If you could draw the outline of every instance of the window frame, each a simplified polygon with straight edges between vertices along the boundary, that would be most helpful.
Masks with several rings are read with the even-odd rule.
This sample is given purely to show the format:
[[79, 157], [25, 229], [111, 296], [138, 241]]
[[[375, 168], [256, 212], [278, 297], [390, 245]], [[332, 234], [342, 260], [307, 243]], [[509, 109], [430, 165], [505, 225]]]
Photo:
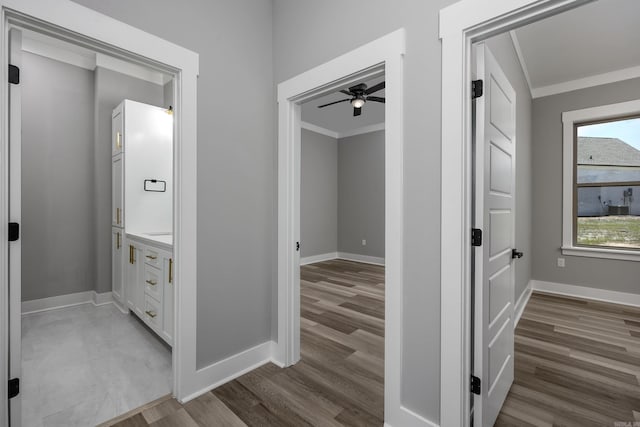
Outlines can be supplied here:
[[577, 130], [578, 126], [626, 119], [640, 116], [640, 99], [626, 102], [618, 103], [584, 109], [562, 112], [563, 132], [563, 214], [562, 243], [561, 250], [563, 255], [567, 255], [621, 260], [640, 261], [640, 249], [625, 249], [603, 246], [578, 245], [576, 241], [577, 217], [577, 164], [575, 160], [575, 155], [577, 148]]

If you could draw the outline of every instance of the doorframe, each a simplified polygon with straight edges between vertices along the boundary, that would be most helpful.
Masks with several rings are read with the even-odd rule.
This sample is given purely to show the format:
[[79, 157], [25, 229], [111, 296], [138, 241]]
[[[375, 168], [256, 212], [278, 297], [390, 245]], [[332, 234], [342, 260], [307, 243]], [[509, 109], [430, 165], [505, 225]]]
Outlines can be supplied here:
[[301, 141], [301, 103], [356, 80], [384, 72], [386, 84], [385, 125], [385, 344], [385, 421], [394, 425], [409, 425], [404, 421], [412, 414], [401, 406], [402, 343], [403, 235], [403, 151], [404, 139], [403, 120], [404, 90], [403, 61], [405, 50], [405, 29], [400, 29], [279, 84], [278, 90], [278, 258], [278, 339], [273, 354], [274, 361], [282, 366], [294, 365], [300, 358], [300, 254], [296, 249], [296, 242], [300, 242], [300, 163]]
[[471, 50], [472, 44], [526, 24], [587, 3], [594, 0], [463, 0], [440, 10], [440, 38], [442, 42], [442, 77], [441, 202], [441, 254], [447, 254], [441, 258], [441, 342], [440, 411], [440, 426], [469, 426], [470, 402], [470, 325], [471, 259], [472, 195], [471, 68]]
[[[173, 254], [176, 265], [174, 276], [176, 288], [174, 327], [175, 334], [172, 359], [173, 373], [173, 394], [179, 401], [197, 391], [196, 346], [196, 326], [197, 210], [197, 78], [199, 71], [199, 58], [198, 54], [112, 18], [68, 0], [0, 0], [0, 45], [2, 49], [2, 75], [6, 83], [8, 76], [8, 30], [10, 23], [29, 24], [55, 31], [73, 33], [75, 38], [111, 51], [116, 54], [174, 74], [174, 94], [176, 107], [174, 117], [174, 180], [176, 190], [174, 194], [174, 243]], [[0, 164], [0, 175], [4, 180], [0, 188], [0, 223], [8, 224], [8, 161], [7, 156], [9, 145], [8, 123], [9, 117], [8, 84], [1, 84], [0, 89], [0, 107], [3, 111], [0, 117], [0, 151], [3, 155]], [[0, 245], [0, 308], [4, 314], [0, 320], [0, 349], [3, 358], [8, 355], [9, 328], [7, 323], [9, 310], [8, 293], [9, 289], [8, 270], [8, 245]], [[5, 387], [0, 387], [0, 398], [3, 402], [0, 406], [0, 423], [8, 425], [8, 401]], [[0, 381], [8, 381], [7, 369], [0, 369]], [[2, 238], [7, 242], [7, 226], [2, 228]]]

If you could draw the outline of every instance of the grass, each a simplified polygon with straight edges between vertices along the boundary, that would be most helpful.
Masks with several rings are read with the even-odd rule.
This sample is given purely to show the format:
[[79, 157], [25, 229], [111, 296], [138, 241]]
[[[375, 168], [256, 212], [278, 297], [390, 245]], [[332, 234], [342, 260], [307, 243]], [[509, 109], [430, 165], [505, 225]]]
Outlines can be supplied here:
[[583, 245], [590, 245], [620, 247], [633, 248], [640, 248], [640, 216], [604, 216], [600, 217], [579, 217], [577, 223], [577, 243]]

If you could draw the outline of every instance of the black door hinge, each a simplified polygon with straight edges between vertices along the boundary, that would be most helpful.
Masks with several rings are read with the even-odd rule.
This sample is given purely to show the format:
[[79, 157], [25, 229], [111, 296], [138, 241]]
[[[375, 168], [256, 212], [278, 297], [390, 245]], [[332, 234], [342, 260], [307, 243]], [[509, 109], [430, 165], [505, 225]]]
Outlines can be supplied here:
[[8, 69], [8, 79], [9, 83], [14, 84], [19, 84], [20, 80], [20, 69], [16, 66], [9, 64]]
[[473, 81], [472, 82], [472, 99], [480, 98], [483, 94], [483, 80], [475, 80]]
[[477, 377], [472, 375], [471, 378], [470, 389], [471, 387], [471, 392], [477, 395], [481, 395], [481, 382], [480, 378]]
[[19, 384], [20, 382], [19, 378], [13, 378], [8, 381], [8, 398], [11, 399], [15, 397], [19, 394]]
[[15, 222], [10, 222], [8, 225], [8, 239], [11, 243], [11, 241], [15, 241], [19, 239], [19, 224]]
[[471, 242], [472, 246], [482, 246], [482, 231], [481, 229], [473, 228], [472, 231], [471, 238]]
[[296, 251], [299, 251], [300, 249], [300, 242], [296, 242]]

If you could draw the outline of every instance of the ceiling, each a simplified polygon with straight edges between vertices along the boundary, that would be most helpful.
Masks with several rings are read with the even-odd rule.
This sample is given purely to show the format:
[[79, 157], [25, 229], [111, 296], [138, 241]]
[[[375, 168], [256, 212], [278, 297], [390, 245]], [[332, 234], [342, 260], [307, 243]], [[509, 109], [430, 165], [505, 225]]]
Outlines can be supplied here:
[[[342, 135], [347, 134], [361, 128], [366, 128], [373, 125], [384, 123], [384, 104], [376, 102], [367, 102], [362, 108], [362, 115], [353, 117], [353, 108], [349, 102], [342, 103], [326, 107], [321, 109], [317, 108], [320, 105], [347, 98], [350, 96], [337, 92], [327, 95], [313, 100], [303, 104], [301, 115], [302, 122], [310, 123], [314, 125], [337, 134]], [[383, 76], [363, 81], [369, 88], [384, 80]], [[386, 90], [382, 90], [370, 95], [384, 97]], [[345, 89], [356, 84], [346, 85]]]
[[528, 78], [530, 87], [534, 96], [545, 96], [550, 94], [613, 81], [621, 75], [627, 78], [640, 77], [640, 29], [637, 22], [640, 17], [640, 0], [599, 0], [566, 12], [519, 28], [512, 32], [513, 40]]

